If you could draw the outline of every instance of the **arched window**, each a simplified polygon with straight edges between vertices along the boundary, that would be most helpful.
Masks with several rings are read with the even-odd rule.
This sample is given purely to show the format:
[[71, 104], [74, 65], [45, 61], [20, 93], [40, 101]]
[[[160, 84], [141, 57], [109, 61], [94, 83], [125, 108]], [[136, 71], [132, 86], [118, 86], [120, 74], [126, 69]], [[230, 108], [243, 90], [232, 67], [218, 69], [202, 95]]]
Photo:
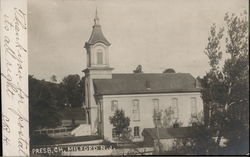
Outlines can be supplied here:
[[134, 137], [139, 137], [140, 135], [140, 130], [139, 126], [135, 126], [134, 129]]
[[153, 103], [154, 109], [155, 111], [159, 111], [159, 99], [153, 99]]
[[173, 97], [171, 106], [172, 110], [173, 114], [172, 114], [174, 119], [177, 119], [178, 117], [178, 99], [176, 98], [174, 98]]
[[139, 121], [140, 119], [140, 111], [139, 104], [139, 100], [135, 99], [134, 101], [133, 99], [132, 110], [132, 115], [133, 117], [132, 116], [133, 121]]
[[195, 97], [192, 97], [191, 100], [191, 116], [192, 118], [196, 118], [197, 116], [197, 102]]
[[97, 64], [103, 64], [103, 53], [101, 49], [98, 49], [97, 52]]

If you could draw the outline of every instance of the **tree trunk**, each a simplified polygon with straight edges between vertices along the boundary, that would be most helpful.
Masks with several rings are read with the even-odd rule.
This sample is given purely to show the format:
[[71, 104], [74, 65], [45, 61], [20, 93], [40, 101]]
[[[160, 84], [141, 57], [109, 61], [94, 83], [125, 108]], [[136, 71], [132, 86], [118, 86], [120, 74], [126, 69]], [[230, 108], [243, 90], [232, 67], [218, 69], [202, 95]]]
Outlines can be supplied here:
[[218, 149], [220, 146], [220, 144], [222, 136], [221, 130], [218, 130], [218, 133], [216, 142]]

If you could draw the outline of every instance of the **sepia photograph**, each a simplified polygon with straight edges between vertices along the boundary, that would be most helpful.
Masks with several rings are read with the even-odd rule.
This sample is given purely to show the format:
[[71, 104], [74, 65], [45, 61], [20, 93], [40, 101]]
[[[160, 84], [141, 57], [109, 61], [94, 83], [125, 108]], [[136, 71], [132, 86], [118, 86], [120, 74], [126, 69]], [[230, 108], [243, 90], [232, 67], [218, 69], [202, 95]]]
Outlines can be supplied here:
[[[11, 45], [11, 36], [1, 36], [1, 58], [1, 77], [3, 84], [1, 95], [5, 97], [2, 93], [6, 92], [7, 96], [16, 97], [17, 105], [27, 102], [27, 106], [24, 113], [6, 106], [7, 98], [2, 101], [2, 107], [6, 112], [2, 112], [3, 134], [3, 142], [7, 145], [11, 140], [12, 122], [10, 113], [18, 116], [18, 152], [28, 156], [82, 156], [95, 155], [99, 156], [124, 155], [249, 155], [249, 2], [245, 0], [41, 0], [26, 0], [26, 12], [14, 8], [14, 20], [7, 14], [1, 14], [3, 26], [2, 30], [8, 31], [15, 27], [15, 40], [16, 46]], [[10, 68], [14, 65], [16, 60], [19, 74], [14, 76], [21, 80], [22, 63], [27, 64], [27, 72], [23, 74], [28, 84], [21, 89], [18, 80], [13, 86], [14, 74]], [[16, 35], [23, 30], [27, 32], [27, 43], [22, 44], [17, 44], [22, 37]], [[3, 54], [8, 55], [12, 59], [8, 60], [3, 58]], [[25, 134], [29, 137], [27, 141], [20, 137]], [[27, 60], [20, 58], [21, 54], [27, 55]], [[21, 132], [25, 125], [28, 129], [25, 133]], [[11, 50], [11, 46], [17, 48], [16, 52]], [[29, 153], [24, 153], [24, 146]]]

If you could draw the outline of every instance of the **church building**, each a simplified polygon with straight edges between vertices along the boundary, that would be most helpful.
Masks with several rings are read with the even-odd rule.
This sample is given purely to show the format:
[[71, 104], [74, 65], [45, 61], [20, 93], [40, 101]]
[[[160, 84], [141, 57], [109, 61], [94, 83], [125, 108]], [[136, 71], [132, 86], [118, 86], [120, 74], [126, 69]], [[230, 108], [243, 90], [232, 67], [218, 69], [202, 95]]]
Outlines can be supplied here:
[[[85, 44], [84, 48], [86, 49], [87, 57], [87, 68], [83, 71], [85, 74], [85, 102], [84, 107], [86, 111], [86, 118], [87, 122], [90, 126], [92, 135], [99, 135], [108, 140], [112, 141], [117, 138], [113, 126], [110, 122], [109, 117], [114, 115], [116, 109], [123, 109], [125, 112], [125, 116], [130, 118], [130, 127], [135, 141], [142, 141], [143, 139], [142, 133], [145, 128], [155, 128], [157, 124], [163, 127], [172, 127], [178, 123], [182, 127], [192, 126], [192, 121], [197, 115], [203, 111], [203, 103], [201, 97], [201, 89], [198, 81], [189, 73], [122, 73], [112, 73], [113, 68], [109, 65], [109, 54], [113, 54], [109, 52], [109, 47], [111, 44], [104, 35], [102, 31], [99, 18], [96, 11], [92, 33], [89, 39]], [[160, 113], [161, 117], [156, 122], [154, 117], [156, 113]]]

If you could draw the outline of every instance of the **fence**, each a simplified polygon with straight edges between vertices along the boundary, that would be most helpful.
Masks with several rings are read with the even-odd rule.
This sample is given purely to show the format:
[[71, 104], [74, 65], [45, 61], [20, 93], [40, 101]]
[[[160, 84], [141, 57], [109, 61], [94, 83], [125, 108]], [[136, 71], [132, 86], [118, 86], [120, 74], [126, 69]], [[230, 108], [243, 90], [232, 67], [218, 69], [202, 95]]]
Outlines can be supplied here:
[[61, 128], [52, 128], [46, 129], [34, 130], [34, 133], [37, 134], [48, 134], [46, 135], [54, 137], [59, 136], [57, 137], [64, 136], [70, 136], [70, 132], [72, 131], [72, 128], [69, 128], [63, 127]]

